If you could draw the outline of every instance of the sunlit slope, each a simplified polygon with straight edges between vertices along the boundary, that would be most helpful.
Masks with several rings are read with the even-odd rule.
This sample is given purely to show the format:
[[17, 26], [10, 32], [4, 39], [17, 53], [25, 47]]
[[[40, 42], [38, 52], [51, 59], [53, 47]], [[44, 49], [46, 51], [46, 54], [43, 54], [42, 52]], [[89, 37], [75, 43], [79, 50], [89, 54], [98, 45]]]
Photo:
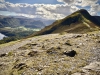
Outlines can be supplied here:
[[40, 31], [34, 34], [35, 35], [41, 35], [55, 33], [60, 33], [64, 32], [71, 33], [84, 33], [93, 31], [98, 30], [99, 30], [100, 23], [97, 19], [97, 18], [90, 15], [86, 10], [82, 9], [80, 10], [75, 12], [68, 16], [63, 19], [55, 21], [54, 23], [49, 26], [46, 27]]

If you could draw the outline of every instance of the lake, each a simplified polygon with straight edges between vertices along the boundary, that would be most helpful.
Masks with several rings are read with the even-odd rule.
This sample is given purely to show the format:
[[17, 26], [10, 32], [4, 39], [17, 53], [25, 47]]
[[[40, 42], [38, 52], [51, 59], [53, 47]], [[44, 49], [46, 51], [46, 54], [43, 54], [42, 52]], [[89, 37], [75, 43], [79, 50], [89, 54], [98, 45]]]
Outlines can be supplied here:
[[1, 32], [0, 35], [0, 40], [4, 38], [5, 36], [5, 34], [4, 36]]

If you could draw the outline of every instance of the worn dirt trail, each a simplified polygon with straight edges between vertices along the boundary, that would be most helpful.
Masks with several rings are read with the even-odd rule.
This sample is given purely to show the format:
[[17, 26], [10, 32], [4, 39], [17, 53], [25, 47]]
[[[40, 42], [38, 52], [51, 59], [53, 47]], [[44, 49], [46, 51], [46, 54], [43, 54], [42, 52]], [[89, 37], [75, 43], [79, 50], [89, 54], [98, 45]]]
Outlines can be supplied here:
[[[6, 46], [2, 48], [0, 48], [0, 54], [7, 53], [10, 51], [12, 51], [19, 48], [20, 47], [24, 46], [25, 45], [34, 41], [41, 40], [50, 39], [59, 38], [63, 36], [64, 35], [54, 34], [50, 34], [48, 35], [44, 35], [36, 37], [28, 38], [30, 39], [25, 39], [16, 43], [12, 45]], [[70, 34], [66, 35], [68, 37], [66, 38], [70, 38], [76, 35], [79, 35], [77, 34]]]
[[58, 37], [58, 34], [52, 34], [48, 35], [44, 35], [36, 37], [28, 38], [30, 39], [25, 39], [16, 43], [15, 44], [6, 46], [2, 48], [0, 48], [0, 54], [7, 53], [10, 51], [17, 49], [20, 47], [24, 46], [25, 45], [34, 41], [41, 40], [41, 39], [44, 40], [47, 38], [50, 39]]

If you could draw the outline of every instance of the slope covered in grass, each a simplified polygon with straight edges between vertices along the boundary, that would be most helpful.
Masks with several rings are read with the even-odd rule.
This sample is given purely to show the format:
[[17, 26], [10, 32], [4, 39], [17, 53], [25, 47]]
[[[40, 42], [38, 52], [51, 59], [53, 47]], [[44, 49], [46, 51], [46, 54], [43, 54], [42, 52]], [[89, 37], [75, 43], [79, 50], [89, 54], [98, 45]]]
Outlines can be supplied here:
[[[79, 75], [76, 73], [79, 73], [81, 75], [99, 75], [100, 73], [100, 68], [98, 64], [100, 63], [100, 32], [92, 32], [94, 33], [82, 34], [64, 34], [66, 35], [54, 34], [46, 35], [34, 37], [27, 39], [21, 40], [17, 42], [13, 43], [8, 43], [11, 45], [7, 45], [0, 48], [0, 75]], [[67, 53], [71, 51], [75, 51], [77, 53], [73, 56], [69, 56], [71, 55]], [[88, 65], [90, 65], [88, 64], [92, 63], [94, 64], [91, 68], [91, 64], [90, 67], [86, 66]], [[95, 65], [94, 62], [94, 61], [99, 62], [96, 64], [95, 62]], [[85, 71], [83, 69], [84, 67]]]
[[41, 35], [53, 33], [60, 33], [64, 32], [71, 33], [83, 33], [90, 32], [95, 30], [99, 30], [100, 22], [94, 17], [89, 14], [86, 10], [82, 9], [80, 10], [75, 12], [68, 16], [63, 19], [55, 21], [54, 23], [49, 26], [46, 27], [40, 31], [33, 35]]

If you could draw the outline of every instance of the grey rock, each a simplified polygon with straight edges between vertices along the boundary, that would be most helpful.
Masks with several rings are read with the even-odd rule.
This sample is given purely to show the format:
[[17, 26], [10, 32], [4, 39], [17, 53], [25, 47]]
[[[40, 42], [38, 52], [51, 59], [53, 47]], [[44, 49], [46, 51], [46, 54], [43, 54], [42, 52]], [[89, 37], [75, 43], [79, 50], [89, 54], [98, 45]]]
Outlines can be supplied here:
[[73, 50], [69, 51], [67, 53], [67, 51], [62, 54], [64, 54], [68, 56], [73, 57], [77, 54], [77, 52]]

